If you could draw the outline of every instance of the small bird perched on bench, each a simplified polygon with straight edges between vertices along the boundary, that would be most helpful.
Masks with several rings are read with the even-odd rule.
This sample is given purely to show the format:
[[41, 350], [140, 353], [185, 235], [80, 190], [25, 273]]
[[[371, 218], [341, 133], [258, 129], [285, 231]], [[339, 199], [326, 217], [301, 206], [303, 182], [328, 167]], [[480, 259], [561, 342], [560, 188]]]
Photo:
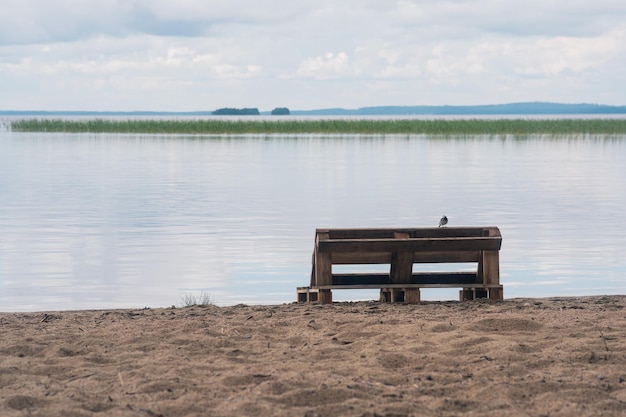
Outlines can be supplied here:
[[443, 227], [448, 223], [448, 219], [446, 215], [443, 215], [439, 222], [439, 227]]

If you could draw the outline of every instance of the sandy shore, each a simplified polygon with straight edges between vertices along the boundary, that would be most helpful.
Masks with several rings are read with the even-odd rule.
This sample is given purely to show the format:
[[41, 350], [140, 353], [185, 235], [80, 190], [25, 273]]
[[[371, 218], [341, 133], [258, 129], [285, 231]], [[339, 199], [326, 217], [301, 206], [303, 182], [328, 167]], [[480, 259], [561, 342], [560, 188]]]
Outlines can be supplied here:
[[593, 297], [426, 303], [418, 305], [383, 304], [376, 302], [266, 306], [200, 307], [160, 309], [26, 313], [0, 313], [0, 416], [193, 416], [507, 416], [626, 416], [626, 296]]

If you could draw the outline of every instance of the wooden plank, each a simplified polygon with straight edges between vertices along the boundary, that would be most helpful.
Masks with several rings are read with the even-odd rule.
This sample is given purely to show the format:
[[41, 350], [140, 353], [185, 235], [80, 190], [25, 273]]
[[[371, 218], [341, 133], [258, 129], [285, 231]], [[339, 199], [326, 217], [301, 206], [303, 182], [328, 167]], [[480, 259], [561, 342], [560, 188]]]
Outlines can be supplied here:
[[392, 252], [358, 252], [354, 253], [332, 253], [332, 263], [335, 265], [362, 264], [390, 264], [392, 259]]
[[371, 285], [355, 284], [353, 285], [329, 285], [316, 288], [319, 289], [345, 289], [349, 290], [354, 289], [370, 289], [393, 288], [418, 288], [422, 289], [435, 288], [488, 288], [486, 289], [495, 288], [502, 288], [502, 286], [486, 286], [482, 284], [393, 284], [381, 285], [377, 284]]
[[468, 237], [466, 238], [442, 238], [424, 239], [420, 238], [412, 239], [351, 239], [319, 240], [317, 247], [318, 253], [331, 253], [384, 252], [388, 251], [392, 252], [441, 251], [466, 251], [489, 250], [499, 250], [501, 245], [501, 237]]
[[[401, 252], [399, 253], [392, 253], [390, 269], [390, 279], [392, 283], [409, 283], [412, 276], [413, 254], [409, 252]], [[396, 231], [394, 234], [394, 239], [398, 239], [405, 240], [410, 238], [409, 233], [404, 231]], [[404, 293], [402, 293], [402, 298], [404, 298]]]
[[[401, 252], [399, 253], [392, 253], [390, 271], [390, 279], [392, 283], [409, 283], [412, 275], [413, 253], [409, 252]], [[394, 234], [394, 239], [406, 240], [410, 238], [409, 232], [397, 231]], [[404, 297], [404, 292], [401, 296]]]
[[319, 248], [319, 239], [327, 238], [329, 235], [319, 234], [316, 237], [316, 246], [314, 256], [314, 264], [315, 282], [314, 286], [326, 285], [330, 285], [332, 282], [332, 268], [331, 253], [320, 253]]
[[[490, 251], [482, 251], [478, 267], [478, 272], [481, 282], [488, 285], [499, 285], [499, 252], [495, 249]], [[491, 230], [493, 229], [489, 229], [484, 232], [486, 236], [495, 236], [501, 238], [499, 229]], [[493, 296], [497, 299], [502, 299], [502, 292], [498, 293], [494, 291]]]
[[316, 254], [317, 253], [316, 249], [315, 249], [312, 255], [312, 265], [310, 278], [310, 282], [309, 286], [312, 287], [316, 285], [316, 274], [315, 270]]
[[323, 304], [328, 304], [332, 303], [332, 293], [330, 289], [320, 289], [320, 290], [318, 294], [318, 301]]
[[499, 228], [495, 227], [486, 227], [485, 229], [484, 227], [483, 234], [484, 236], [497, 237], [502, 237], [500, 232]]
[[409, 252], [402, 252], [398, 253], [392, 253], [392, 260], [390, 268], [390, 277], [391, 283], [409, 283], [411, 279], [412, 275], [413, 253]]
[[476, 283], [477, 278], [476, 273], [470, 272], [436, 272], [432, 273], [414, 273], [411, 280], [411, 284], [447, 284], [464, 285]]
[[492, 285], [499, 284], [499, 251], [485, 251], [482, 255], [482, 262], [480, 263], [479, 268], [482, 268], [482, 281], [484, 284], [488, 284]]
[[497, 227], [446, 227], [444, 228], [434, 227], [432, 228], [359, 228], [317, 229], [316, 232], [321, 233], [328, 234], [330, 239], [369, 239], [392, 238], [396, 232], [407, 233], [412, 238], [432, 238], [455, 237], [499, 236], [499, 232]]
[[357, 285], [362, 285], [385, 286], [391, 284], [391, 282], [389, 274], [383, 273], [372, 273], [368, 274], [362, 273], [347, 273], [343, 274], [332, 274], [332, 286]]
[[420, 289], [418, 288], [406, 288], [404, 289], [405, 293], [405, 302], [411, 304], [415, 304], [420, 302]]
[[330, 284], [332, 281], [332, 272], [331, 253], [317, 253], [315, 260], [315, 286], [326, 285]]
[[462, 301], [469, 301], [474, 299], [474, 293], [473, 289], [469, 288], [463, 288], [459, 293], [459, 300]]
[[465, 263], [478, 262], [480, 258], [481, 252], [479, 251], [441, 251], [437, 252], [427, 251], [421, 252], [413, 252], [413, 263]]
[[356, 273], [332, 274], [332, 286], [357, 285], [376, 285], [381, 286], [414, 284], [421, 285], [429, 284], [436, 285], [441, 285], [452, 284], [458, 286], [462, 286], [476, 283], [476, 274], [467, 272], [432, 272], [428, 273], [413, 273], [409, 281], [404, 283], [397, 283], [392, 281], [389, 274], [379, 273]]
[[489, 298], [492, 300], [503, 300], [503, 289], [501, 286], [497, 288], [490, 288], [489, 291]]
[[[462, 263], [479, 262], [481, 251], [440, 251], [438, 252], [426, 251], [424, 252], [413, 252], [413, 263]], [[355, 253], [343, 252], [332, 254], [332, 265], [339, 265], [362, 264], [391, 264], [392, 260], [392, 252], [357, 252]]]

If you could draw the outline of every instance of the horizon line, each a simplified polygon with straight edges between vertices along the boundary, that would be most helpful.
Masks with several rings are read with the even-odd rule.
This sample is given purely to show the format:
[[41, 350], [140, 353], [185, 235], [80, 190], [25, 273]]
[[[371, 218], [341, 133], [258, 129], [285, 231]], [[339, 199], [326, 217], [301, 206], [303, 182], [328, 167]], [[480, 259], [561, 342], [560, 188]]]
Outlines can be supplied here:
[[[386, 109], [426, 109], [430, 108], [435, 109], [460, 109], [465, 108], [469, 109], [474, 108], [517, 106], [521, 105], [532, 106], [541, 106], [582, 107], [616, 109], [622, 109], [626, 112], [626, 105], [615, 105], [585, 102], [569, 103], [538, 101], [530, 101], [526, 102], [513, 102], [494, 104], [452, 105], [447, 104], [439, 105], [415, 104], [417, 105], [382, 105], [364, 106], [355, 108], [337, 107], [333, 107], [309, 109], [288, 109], [292, 112], [302, 113], [330, 111], [353, 112], [357, 112], [363, 110]], [[156, 114], [201, 115], [211, 115], [216, 110], [185, 110], [181, 111], [173, 110], [40, 110], [4, 110], [0, 109], [0, 114], [100, 114]], [[262, 113], [268, 113], [272, 110], [258, 110]], [[256, 108], [254, 107], [244, 107], [247, 108]]]

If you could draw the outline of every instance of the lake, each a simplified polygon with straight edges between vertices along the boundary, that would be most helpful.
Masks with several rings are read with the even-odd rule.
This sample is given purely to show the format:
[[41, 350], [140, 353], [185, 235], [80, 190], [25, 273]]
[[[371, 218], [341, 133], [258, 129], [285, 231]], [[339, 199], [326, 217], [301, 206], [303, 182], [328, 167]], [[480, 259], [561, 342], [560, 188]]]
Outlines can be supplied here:
[[[296, 301], [295, 287], [308, 285], [315, 227], [432, 227], [444, 213], [450, 220], [449, 226], [499, 226], [503, 236], [500, 267], [505, 298], [613, 294], [626, 294], [626, 214], [626, 136], [470, 136], [466, 137], [322, 135], [188, 136], [105, 134], [18, 133], [0, 130], [0, 311], [28, 311], [179, 306], [184, 295], [208, 294], [217, 305], [282, 303]], [[333, 291], [334, 300], [378, 299], [377, 291]], [[422, 299], [458, 299], [458, 289], [423, 289]]]

